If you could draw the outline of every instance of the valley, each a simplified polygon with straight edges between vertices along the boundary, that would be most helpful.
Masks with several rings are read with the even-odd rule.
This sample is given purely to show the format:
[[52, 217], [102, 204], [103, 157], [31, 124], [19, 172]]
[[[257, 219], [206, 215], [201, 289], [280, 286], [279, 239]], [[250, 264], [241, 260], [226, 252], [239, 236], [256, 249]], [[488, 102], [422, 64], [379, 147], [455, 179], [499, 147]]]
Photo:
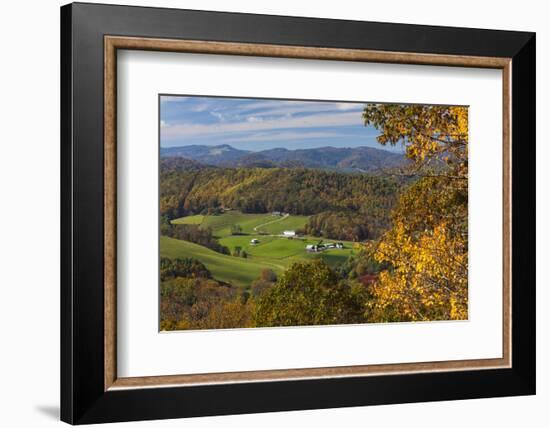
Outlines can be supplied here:
[[[294, 262], [318, 259], [325, 261], [329, 266], [336, 266], [344, 262], [354, 251], [354, 243], [349, 241], [339, 241], [304, 235], [284, 236], [284, 232], [294, 232], [302, 228], [308, 221], [308, 216], [277, 214], [246, 214], [233, 209], [222, 214], [214, 215], [193, 215], [172, 220], [173, 224], [198, 225], [202, 228], [211, 230], [214, 237], [222, 245], [229, 249], [230, 254], [235, 254], [236, 249], [247, 257], [236, 257], [231, 255], [221, 254], [196, 244], [167, 237], [161, 237], [161, 256], [175, 258], [191, 257], [200, 260], [211, 272], [216, 280], [248, 289], [253, 281], [257, 279], [264, 268], [272, 269], [276, 274], [280, 274]], [[323, 245], [337, 242], [343, 244], [343, 248], [332, 248], [315, 252], [306, 250], [307, 245]], [[231, 229], [236, 225], [242, 228], [238, 234], [232, 234]]]

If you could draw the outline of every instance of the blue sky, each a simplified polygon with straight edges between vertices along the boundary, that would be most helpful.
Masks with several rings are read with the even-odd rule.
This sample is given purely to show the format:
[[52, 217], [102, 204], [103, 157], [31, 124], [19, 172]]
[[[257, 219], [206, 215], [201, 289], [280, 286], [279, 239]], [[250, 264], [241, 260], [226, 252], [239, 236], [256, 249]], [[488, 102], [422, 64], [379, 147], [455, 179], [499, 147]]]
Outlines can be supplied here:
[[323, 147], [323, 146], [344, 147], [368, 146], [396, 151], [402, 151], [400, 147], [384, 147], [376, 142], [377, 130], [363, 125], [361, 114], [364, 104], [360, 103], [353, 103], [306, 101], [292, 101], [269, 99], [232, 98], [188, 96], [161, 96], [160, 114], [161, 138], [161, 147], [169, 147], [191, 145], [213, 145], [228, 144], [239, 149], [257, 151], [280, 147], [291, 149]]

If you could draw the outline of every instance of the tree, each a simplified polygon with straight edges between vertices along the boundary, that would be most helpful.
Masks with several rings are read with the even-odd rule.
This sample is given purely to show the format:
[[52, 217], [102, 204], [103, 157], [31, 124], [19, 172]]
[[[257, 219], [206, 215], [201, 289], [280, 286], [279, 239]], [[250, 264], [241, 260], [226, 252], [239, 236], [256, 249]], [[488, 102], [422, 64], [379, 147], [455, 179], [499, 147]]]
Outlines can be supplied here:
[[161, 223], [161, 234], [172, 238], [192, 242], [206, 247], [223, 254], [229, 254], [229, 249], [219, 243], [217, 239], [214, 237], [210, 228], [203, 228], [195, 224], [172, 224], [164, 222], [165, 223]]
[[266, 289], [256, 301], [255, 320], [257, 326], [286, 326], [335, 324], [363, 322], [363, 302], [348, 284], [339, 280], [337, 275], [322, 259], [306, 263], [295, 263], [286, 271], [273, 287]]
[[232, 224], [230, 230], [232, 235], [238, 235], [242, 234], [242, 227], [238, 224]]
[[192, 328], [205, 329], [243, 328], [254, 327], [251, 314], [251, 304], [240, 298], [230, 301], [220, 301], [210, 306], [208, 313], [194, 324]]
[[383, 145], [404, 144], [407, 157], [411, 162], [402, 174], [415, 178], [415, 182], [402, 194], [392, 216], [392, 227], [376, 242], [368, 246], [369, 252], [377, 262], [390, 266], [380, 272], [373, 292], [374, 298], [369, 307], [369, 313], [380, 321], [405, 320], [467, 319], [468, 220], [467, 215], [468, 187], [468, 111], [466, 107], [387, 105], [370, 104], [364, 109], [363, 116], [366, 125], [372, 125], [382, 132], [377, 141]]
[[211, 278], [211, 274], [204, 264], [197, 259], [189, 258], [180, 258], [172, 259], [164, 257], [161, 257], [160, 262], [160, 272], [161, 282], [169, 279], [178, 277], [199, 278]]
[[428, 164], [433, 164], [438, 160], [443, 160], [450, 168], [452, 173], [458, 178], [467, 178], [468, 118], [468, 109], [464, 107], [419, 105], [392, 105], [368, 104], [363, 111], [363, 118], [366, 125], [372, 125], [382, 132], [376, 139], [382, 145], [404, 144], [407, 157], [412, 160], [417, 171]]
[[272, 270], [268, 268], [265, 268], [261, 270], [259, 278], [261, 280], [271, 282], [275, 282], [277, 281], [277, 277], [276, 273]]
[[258, 278], [252, 283], [251, 288], [251, 294], [256, 297], [260, 296], [262, 294], [267, 290], [273, 287], [276, 281], [277, 281], [277, 277], [276, 273], [272, 270], [268, 268], [262, 269]]
[[180, 321], [186, 307], [191, 306], [197, 301], [194, 292], [195, 284], [196, 280], [192, 278], [176, 277], [174, 279], [167, 281], [161, 282], [160, 290], [161, 310], [161, 318], [164, 320]]

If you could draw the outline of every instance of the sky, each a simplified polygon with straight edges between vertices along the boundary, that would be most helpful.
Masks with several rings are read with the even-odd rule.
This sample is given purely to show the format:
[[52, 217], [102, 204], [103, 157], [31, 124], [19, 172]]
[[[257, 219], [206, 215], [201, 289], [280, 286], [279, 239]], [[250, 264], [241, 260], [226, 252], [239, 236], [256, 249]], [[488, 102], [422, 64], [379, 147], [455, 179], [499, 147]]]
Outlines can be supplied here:
[[257, 151], [281, 147], [289, 149], [311, 148], [328, 146], [337, 147], [350, 147], [367, 146], [401, 152], [401, 147], [385, 147], [376, 142], [376, 137], [379, 133], [375, 128], [363, 126], [361, 114], [364, 104], [347, 102], [294, 101], [270, 99], [234, 98], [189, 96], [161, 96], [160, 107], [161, 147], [170, 147], [192, 145], [215, 145], [228, 144], [237, 149]]

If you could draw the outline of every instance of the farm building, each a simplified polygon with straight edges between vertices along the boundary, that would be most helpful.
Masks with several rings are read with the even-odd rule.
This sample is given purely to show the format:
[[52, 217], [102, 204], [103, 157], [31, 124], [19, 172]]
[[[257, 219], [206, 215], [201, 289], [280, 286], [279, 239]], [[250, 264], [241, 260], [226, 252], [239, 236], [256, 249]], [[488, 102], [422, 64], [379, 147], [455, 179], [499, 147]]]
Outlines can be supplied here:
[[283, 236], [288, 237], [294, 237], [296, 236], [296, 232], [294, 231], [286, 230], [283, 232]]
[[325, 245], [321, 244], [317, 244], [313, 245], [313, 244], [311, 245], [306, 245], [306, 251], [311, 252], [318, 252], [326, 250], [327, 248]]
[[257, 239], [251, 239], [250, 242], [253, 246], [254, 245], [259, 244], [260, 241]]

